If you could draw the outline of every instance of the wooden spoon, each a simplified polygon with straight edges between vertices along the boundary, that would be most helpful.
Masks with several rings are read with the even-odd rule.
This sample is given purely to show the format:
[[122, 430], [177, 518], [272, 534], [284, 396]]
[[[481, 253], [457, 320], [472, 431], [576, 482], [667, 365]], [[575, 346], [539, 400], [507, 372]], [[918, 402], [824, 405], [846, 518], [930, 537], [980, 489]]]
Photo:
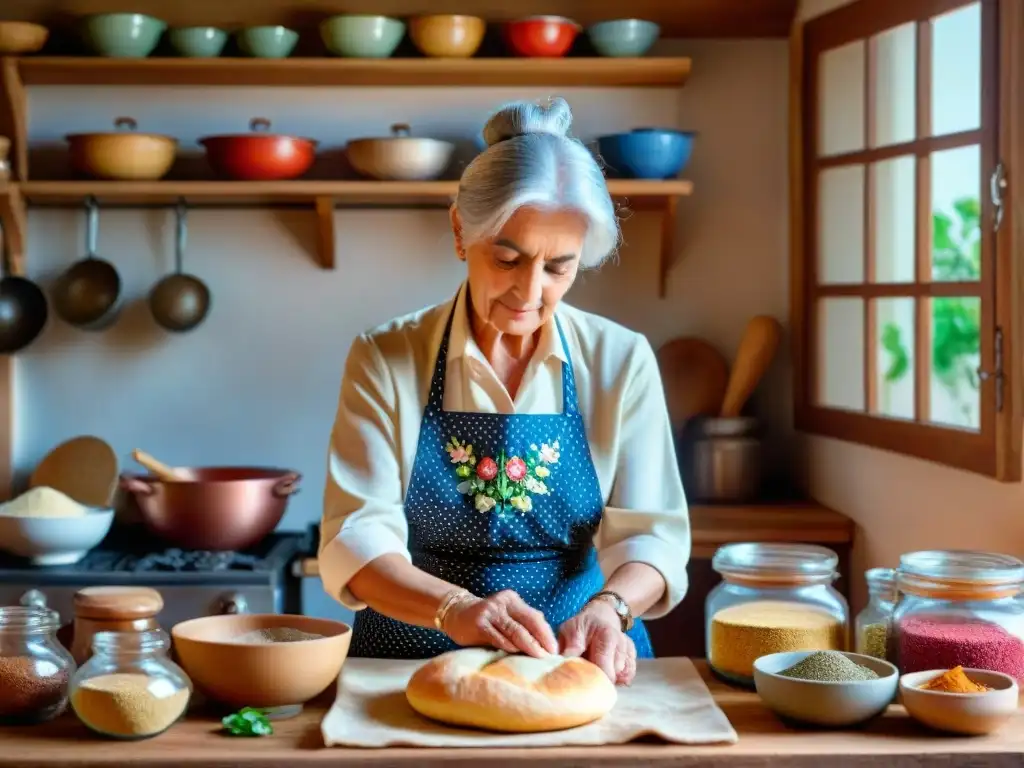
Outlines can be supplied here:
[[158, 477], [161, 481], [168, 482], [179, 482], [188, 480], [186, 473], [181, 470], [169, 467], [143, 451], [136, 449], [131, 453], [134, 460]]
[[721, 353], [701, 338], [683, 337], [669, 341], [658, 350], [657, 357], [663, 380], [670, 419], [675, 430], [683, 427], [688, 420], [699, 415], [714, 415], [720, 410], [729, 375], [728, 363]]
[[747, 401], [761, 380], [771, 363], [778, 348], [781, 335], [781, 327], [776, 319], [766, 316], [756, 316], [749, 321], [738, 349], [721, 407], [720, 416], [724, 418], [734, 418], [739, 416]]

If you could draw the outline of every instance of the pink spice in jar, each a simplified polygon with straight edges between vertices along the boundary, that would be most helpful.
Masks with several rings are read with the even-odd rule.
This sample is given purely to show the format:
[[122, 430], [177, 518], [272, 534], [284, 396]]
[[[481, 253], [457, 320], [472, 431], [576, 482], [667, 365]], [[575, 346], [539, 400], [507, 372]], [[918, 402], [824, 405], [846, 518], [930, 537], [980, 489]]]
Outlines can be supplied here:
[[898, 653], [900, 672], [905, 673], [937, 669], [949, 669], [960, 666], [1002, 672], [1014, 677], [1019, 683], [1024, 684], [1024, 642], [995, 623], [981, 621], [940, 619], [919, 617], [908, 617], [898, 623]]

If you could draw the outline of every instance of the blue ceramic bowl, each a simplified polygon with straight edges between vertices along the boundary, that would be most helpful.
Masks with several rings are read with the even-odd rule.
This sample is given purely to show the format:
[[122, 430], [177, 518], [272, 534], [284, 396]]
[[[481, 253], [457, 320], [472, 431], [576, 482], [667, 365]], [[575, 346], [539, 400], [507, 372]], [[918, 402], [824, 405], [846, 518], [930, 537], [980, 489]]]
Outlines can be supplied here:
[[240, 50], [248, 56], [259, 58], [288, 58], [296, 46], [299, 38], [298, 32], [282, 26], [262, 26], [245, 28], [236, 33], [236, 37]]
[[130, 13], [107, 13], [88, 16], [82, 22], [82, 34], [86, 43], [93, 52], [102, 56], [120, 58], [146, 58], [155, 48], [166, 27], [166, 23], [159, 19], [142, 14]]
[[690, 160], [695, 133], [669, 129], [638, 128], [626, 133], [607, 135], [598, 138], [598, 151], [607, 167], [608, 176], [615, 178], [652, 179], [674, 179]]
[[588, 36], [593, 46], [600, 55], [607, 57], [639, 57], [646, 54], [660, 36], [660, 26], [654, 22], [638, 19], [618, 19], [598, 23], [588, 28]]
[[389, 58], [403, 39], [406, 29], [404, 21], [384, 16], [366, 15], [339, 15], [327, 19], [322, 22], [319, 29], [322, 40], [327, 49], [338, 56], [358, 58]]
[[181, 56], [193, 58], [211, 58], [220, 56], [228, 38], [228, 34], [224, 30], [214, 27], [185, 27], [171, 29], [168, 33], [168, 40], [173, 49]]

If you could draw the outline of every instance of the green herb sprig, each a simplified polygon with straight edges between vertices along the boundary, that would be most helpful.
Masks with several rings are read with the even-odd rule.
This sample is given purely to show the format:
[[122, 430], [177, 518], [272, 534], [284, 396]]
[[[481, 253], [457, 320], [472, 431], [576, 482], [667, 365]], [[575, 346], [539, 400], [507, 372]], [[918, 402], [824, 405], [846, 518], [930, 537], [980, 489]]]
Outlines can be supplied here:
[[272, 735], [273, 727], [263, 711], [255, 708], [247, 707], [238, 712], [225, 716], [221, 721], [224, 728], [230, 735], [250, 737]]

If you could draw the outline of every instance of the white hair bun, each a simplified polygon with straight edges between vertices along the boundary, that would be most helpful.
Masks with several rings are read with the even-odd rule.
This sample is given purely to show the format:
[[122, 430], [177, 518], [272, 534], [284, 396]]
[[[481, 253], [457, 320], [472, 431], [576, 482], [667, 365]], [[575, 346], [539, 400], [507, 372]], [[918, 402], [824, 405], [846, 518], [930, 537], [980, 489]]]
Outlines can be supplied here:
[[524, 101], [508, 103], [493, 114], [483, 129], [483, 138], [489, 147], [505, 140], [528, 134], [551, 134], [559, 136], [567, 136], [572, 123], [572, 112], [567, 102], [558, 96], [548, 100], [546, 106]]

